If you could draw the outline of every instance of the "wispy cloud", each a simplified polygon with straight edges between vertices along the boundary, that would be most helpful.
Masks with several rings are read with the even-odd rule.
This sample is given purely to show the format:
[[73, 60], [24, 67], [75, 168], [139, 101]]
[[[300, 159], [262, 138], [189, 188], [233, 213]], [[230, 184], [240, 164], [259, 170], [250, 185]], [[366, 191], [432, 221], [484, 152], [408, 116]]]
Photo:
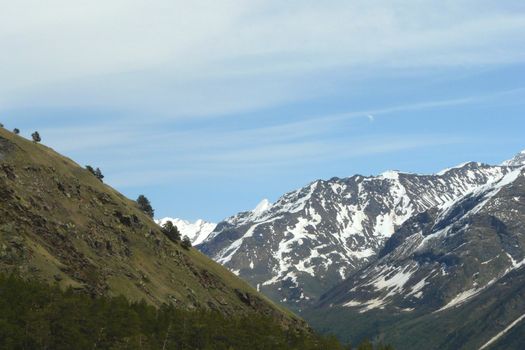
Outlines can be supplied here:
[[[175, 127], [159, 130], [146, 122], [123, 124], [119, 121], [109, 121], [95, 126], [72, 126], [50, 127], [40, 130], [47, 143], [61, 152], [74, 155], [87, 163], [96, 158], [111, 175], [116, 184], [126, 185], [170, 181], [174, 178], [184, 178], [206, 176], [234, 176], [231, 171], [248, 170], [257, 171], [295, 167], [334, 161], [341, 161], [348, 158], [374, 155], [425, 147], [465, 143], [474, 140], [456, 135], [427, 134], [391, 134], [362, 137], [356, 124], [347, 122], [363, 120], [373, 121], [378, 117], [399, 117], [405, 113], [499, 101], [498, 97], [520, 95], [523, 89], [496, 92], [491, 94], [444, 100], [429, 101], [352, 111], [343, 113], [304, 117], [292, 122], [284, 120], [270, 125], [263, 125], [208, 127], [203, 126], [179, 130]], [[342, 129], [346, 132], [342, 135], [338, 135]]]
[[148, 1], [98, 0], [87, 2], [22, 0], [3, 4], [0, 19], [0, 45], [7, 54], [0, 56], [0, 109], [28, 104], [53, 106], [102, 105], [145, 110], [170, 118], [200, 115], [220, 115], [251, 110], [304, 99], [326, 93], [321, 77], [327, 72], [343, 70], [350, 76], [384, 69], [429, 68], [488, 65], [525, 62], [525, 49], [522, 40], [525, 29], [525, 9], [515, 3], [465, 0], [420, 3], [416, 1], [350, 1], [303, 2], [220, 0], [173, 1], [161, 0]]

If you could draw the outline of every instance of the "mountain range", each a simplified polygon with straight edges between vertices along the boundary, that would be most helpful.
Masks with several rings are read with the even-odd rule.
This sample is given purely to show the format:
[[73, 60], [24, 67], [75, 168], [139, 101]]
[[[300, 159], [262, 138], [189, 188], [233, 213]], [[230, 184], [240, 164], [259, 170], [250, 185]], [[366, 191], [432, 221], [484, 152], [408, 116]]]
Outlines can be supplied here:
[[[298, 311], [319, 330], [334, 332], [344, 340], [370, 338], [383, 339], [407, 350], [421, 345], [414, 339], [427, 339], [421, 335], [433, 329], [434, 347], [419, 348], [467, 349], [485, 346], [514, 346], [512, 332], [524, 326], [519, 323], [525, 313], [523, 274], [525, 260], [525, 205], [524, 180], [525, 150], [499, 166], [470, 162], [429, 175], [389, 171], [377, 176], [356, 176], [315, 181], [302, 188], [285, 194], [274, 203], [264, 201], [254, 210], [237, 214], [221, 221], [197, 248], [226, 267], [272, 299]], [[496, 340], [492, 339], [516, 321], [515, 325]], [[459, 316], [468, 309], [470, 318], [464, 320]]]

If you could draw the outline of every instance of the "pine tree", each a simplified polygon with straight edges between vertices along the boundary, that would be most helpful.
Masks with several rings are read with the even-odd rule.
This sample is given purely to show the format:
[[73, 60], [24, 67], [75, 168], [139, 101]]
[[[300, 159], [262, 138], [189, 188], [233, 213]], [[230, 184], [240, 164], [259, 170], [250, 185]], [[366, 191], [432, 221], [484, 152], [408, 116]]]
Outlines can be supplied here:
[[95, 169], [91, 166], [89, 165], [87, 165], [85, 166], [86, 170], [87, 170], [99, 180], [102, 181], [104, 177], [104, 176], [101, 171], [98, 167]]
[[104, 177], [104, 176], [101, 171], [100, 168], [97, 167], [95, 171], [94, 170], [94, 174], [97, 178], [98, 179], [102, 182]]
[[139, 196], [136, 201], [140, 209], [145, 213], [151, 218], [155, 217], [154, 216], [154, 210], [151, 205], [150, 201], [143, 195], [139, 195]]
[[21, 131], [17, 128], [14, 128], [13, 131], [14, 134], [18, 135], [20, 132]]
[[181, 245], [184, 249], [189, 249], [193, 246], [192, 245], [191, 241], [188, 236], [185, 235], [182, 240]]
[[181, 240], [181, 235], [178, 229], [173, 223], [172, 221], [167, 221], [163, 224], [162, 229], [163, 233], [171, 240], [175, 242], [177, 242]]
[[38, 132], [39, 131], [35, 131], [31, 136], [32, 136], [33, 142], [37, 143], [41, 142], [41, 138]]

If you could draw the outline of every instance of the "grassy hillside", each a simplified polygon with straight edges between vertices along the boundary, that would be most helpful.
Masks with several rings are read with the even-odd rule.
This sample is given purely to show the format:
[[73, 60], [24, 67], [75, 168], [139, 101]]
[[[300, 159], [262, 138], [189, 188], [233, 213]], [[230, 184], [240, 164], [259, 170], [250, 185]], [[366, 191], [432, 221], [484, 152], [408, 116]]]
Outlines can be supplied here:
[[43, 145], [34, 143], [0, 128], [0, 250], [0, 271], [8, 273], [14, 272], [28, 279], [34, 279], [57, 284], [62, 288], [71, 288], [86, 291], [94, 296], [110, 296], [123, 295], [133, 301], [145, 300], [148, 304], [159, 306], [163, 303], [172, 303], [182, 309], [216, 310], [225, 315], [243, 315], [255, 312], [278, 320], [282, 325], [300, 328], [307, 327], [301, 319], [270, 302], [234, 275], [194, 249], [186, 250], [166, 237], [149, 217], [139, 210], [136, 204], [96, 178], [81, 166]]

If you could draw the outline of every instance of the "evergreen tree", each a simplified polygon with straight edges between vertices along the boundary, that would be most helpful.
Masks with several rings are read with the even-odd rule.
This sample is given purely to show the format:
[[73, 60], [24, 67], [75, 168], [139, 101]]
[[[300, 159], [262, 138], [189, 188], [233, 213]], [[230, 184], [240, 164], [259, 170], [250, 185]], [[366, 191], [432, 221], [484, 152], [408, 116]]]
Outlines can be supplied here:
[[102, 180], [104, 177], [104, 176], [101, 171], [98, 167], [95, 170], [92, 166], [88, 165], [87, 165], [85, 166], [86, 170], [87, 170], [99, 180], [102, 181]]
[[154, 210], [151, 205], [150, 201], [143, 195], [139, 195], [139, 196], [136, 201], [138, 205], [140, 210], [141, 210], [145, 213], [151, 218], [155, 217], [154, 216]]
[[184, 249], [189, 249], [193, 246], [192, 245], [191, 241], [188, 236], [185, 235], [182, 240], [181, 245]]
[[41, 142], [41, 138], [38, 132], [39, 131], [35, 131], [31, 136], [32, 136], [33, 142], [37, 143]]
[[21, 131], [17, 128], [14, 128], [13, 131], [14, 134], [18, 135], [20, 132]]
[[172, 221], [167, 221], [167, 222], [163, 224], [162, 229], [163, 233], [171, 240], [175, 242], [177, 242], [181, 240], [181, 235], [178, 229], [173, 223]]
[[104, 177], [104, 176], [101, 171], [100, 168], [97, 167], [95, 171], [94, 170], [94, 174], [97, 178], [98, 179], [102, 182]]
[[70, 290], [63, 291], [57, 286], [51, 286], [35, 280], [26, 280], [12, 276], [7, 277], [0, 274], [0, 349], [45, 349], [68, 350], [117, 349], [212, 350], [241, 349], [303, 350], [341, 350], [345, 349], [335, 338], [321, 336], [309, 331], [283, 328], [276, 320], [261, 314], [224, 314], [214, 311], [178, 309], [172, 304], [164, 304], [157, 308], [144, 302], [131, 302], [122, 296], [114, 297], [105, 296], [95, 297]]
[[0, 128], [3, 128], [4, 126], [4, 124], [2, 123], [0, 123]]

